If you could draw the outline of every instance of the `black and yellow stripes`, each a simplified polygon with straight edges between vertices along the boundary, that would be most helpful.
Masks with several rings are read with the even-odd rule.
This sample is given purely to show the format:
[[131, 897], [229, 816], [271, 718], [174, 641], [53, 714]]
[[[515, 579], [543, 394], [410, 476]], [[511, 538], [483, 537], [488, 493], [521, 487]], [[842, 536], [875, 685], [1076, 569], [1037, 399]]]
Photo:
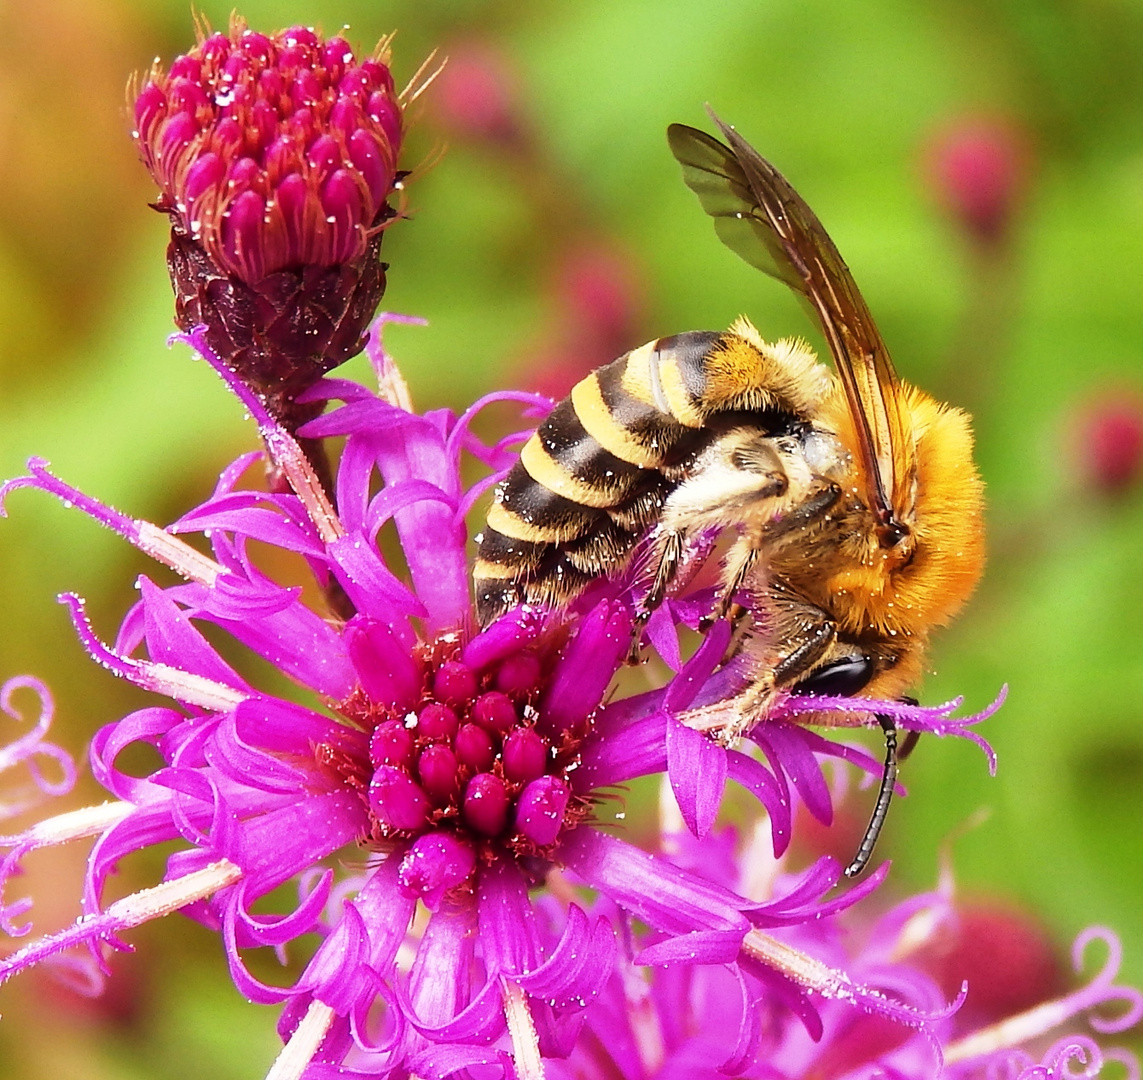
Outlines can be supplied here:
[[689, 461], [712, 439], [711, 418], [734, 411], [753, 410], [760, 426], [769, 427], [791, 403], [781, 391], [794, 380], [779, 370], [787, 358], [763, 343], [748, 322], [727, 333], [691, 332], [652, 341], [588, 375], [555, 409], [522, 449], [520, 459], [500, 486], [481, 538], [475, 571], [478, 615], [483, 623], [518, 603], [556, 604], [568, 600], [595, 577], [621, 571], [637, 542], [660, 516], [665, 501], [687, 470]]

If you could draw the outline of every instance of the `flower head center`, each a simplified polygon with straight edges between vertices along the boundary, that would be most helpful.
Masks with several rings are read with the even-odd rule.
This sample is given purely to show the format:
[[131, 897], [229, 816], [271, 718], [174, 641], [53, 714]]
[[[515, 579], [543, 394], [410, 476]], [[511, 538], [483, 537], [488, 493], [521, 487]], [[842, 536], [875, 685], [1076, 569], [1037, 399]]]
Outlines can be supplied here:
[[559, 644], [540, 642], [476, 669], [462, 659], [459, 635], [449, 634], [414, 650], [417, 691], [402, 702], [381, 705], [360, 690], [340, 707], [344, 714], [371, 731], [367, 763], [326, 762], [341, 771], [367, 802], [371, 842], [388, 849], [413, 839], [438, 851], [443, 840], [450, 858], [461, 848], [476, 858], [490, 858], [503, 851], [519, 857], [548, 855], [564, 828], [584, 818], [588, 802], [574, 795], [569, 777], [578, 764], [579, 747], [587, 730], [549, 730], [538, 707], [550, 679]]

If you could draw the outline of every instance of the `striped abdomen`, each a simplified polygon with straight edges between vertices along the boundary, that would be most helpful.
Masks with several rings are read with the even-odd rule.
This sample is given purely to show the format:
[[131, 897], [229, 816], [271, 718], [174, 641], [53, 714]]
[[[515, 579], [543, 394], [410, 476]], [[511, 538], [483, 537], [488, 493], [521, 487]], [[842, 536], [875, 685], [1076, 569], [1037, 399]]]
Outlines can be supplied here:
[[[667, 496], [687, 474], [688, 463], [713, 438], [715, 417], [746, 414], [761, 427], [777, 429], [812, 405], [803, 396], [805, 351], [765, 346], [749, 324], [740, 322], [728, 333], [692, 332], [653, 341], [590, 374], [559, 404], [523, 448], [519, 460], [499, 487], [481, 537], [474, 574], [478, 618], [484, 623], [519, 603], [550, 605], [566, 602], [595, 578], [620, 572], [638, 541], [658, 519]], [[788, 354], [798, 359], [791, 369]]]

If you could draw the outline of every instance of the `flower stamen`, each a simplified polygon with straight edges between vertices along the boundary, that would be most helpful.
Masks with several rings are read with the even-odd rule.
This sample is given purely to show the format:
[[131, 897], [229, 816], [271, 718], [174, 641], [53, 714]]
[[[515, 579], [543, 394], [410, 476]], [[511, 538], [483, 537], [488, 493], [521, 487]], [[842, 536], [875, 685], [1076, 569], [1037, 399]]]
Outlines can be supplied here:
[[336, 1014], [331, 1007], [316, 999], [310, 1003], [305, 1015], [276, 1059], [264, 1080], [298, 1080], [304, 1073], [336, 1018]]
[[12, 836], [0, 836], [0, 847], [23, 845], [33, 848], [56, 845], [100, 834], [125, 819], [135, 808], [131, 803], [124, 801], [109, 801], [101, 804], [63, 813], [36, 823], [24, 833]]
[[242, 869], [228, 860], [222, 859], [183, 876], [140, 891], [111, 904], [101, 914], [81, 916], [73, 925], [58, 933], [42, 937], [0, 961], [0, 984], [24, 968], [42, 961], [75, 945], [98, 942], [120, 932], [172, 913], [238, 882], [243, 876]]
[[1121, 1031], [1133, 1026], [1143, 1015], [1143, 994], [1134, 988], [1115, 986], [1112, 981], [1117, 973], [1120, 959], [1119, 941], [1111, 932], [1099, 927], [1091, 927], [1078, 937], [1073, 947], [1073, 958], [1077, 971], [1082, 965], [1083, 953], [1088, 943], [1096, 939], [1102, 940], [1108, 945], [1110, 952], [1107, 962], [1088, 985], [1073, 993], [1041, 1004], [989, 1027], [974, 1032], [948, 1046], [944, 1053], [946, 1063], [953, 1063], [1020, 1046], [1048, 1033], [1081, 1012], [1109, 1001], [1118, 1000], [1129, 1003], [1127, 1010], [1122, 1016], [1109, 1020], [1094, 1018], [1090, 1021], [1096, 1030], [1106, 1033]]
[[742, 949], [747, 955], [784, 975], [796, 984], [827, 998], [842, 999], [853, 996], [854, 987], [845, 974], [775, 938], [756, 929], [748, 932], [743, 941]]
[[78, 636], [93, 659], [113, 673], [144, 689], [213, 711], [226, 712], [249, 698], [251, 694], [200, 675], [185, 671], [167, 664], [122, 656], [105, 645], [97, 636], [87, 618], [83, 600], [74, 594], [63, 594], [59, 600], [68, 607]]
[[525, 993], [515, 982], [502, 977], [501, 981], [505, 1008], [505, 1016], [512, 1043], [516, 1074], [519, 1080], [544, 1080], [545, 1072], [540, 1052], [538, 1036]]

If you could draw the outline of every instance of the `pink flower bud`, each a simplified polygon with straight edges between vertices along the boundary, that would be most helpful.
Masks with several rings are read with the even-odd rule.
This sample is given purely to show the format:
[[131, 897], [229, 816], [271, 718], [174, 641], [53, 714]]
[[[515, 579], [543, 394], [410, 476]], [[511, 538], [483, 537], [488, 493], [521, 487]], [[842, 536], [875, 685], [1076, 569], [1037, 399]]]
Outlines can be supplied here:
[[916, 958], [952, 998], [966, 979], [970, 987], [969, 995], [955, 1018], [959, 1030], [974, 1030], [1030, 1008], [1061, 993], [1065, 982], [1056, 952], [1044, 928], [1027, 913], [993, 902], [958, 905], [958, 918], [953, 929], [925, 948]]
[[459, 779], [457, 773], [457, 757], [449, 747], [438, 744], [433, 744], [422, 751], [418, 761], [418, 773], [423, 788], [433, 802], [439, 806], [447, 805], [459, 792]]
[[570, 796], [570, 790], [566, 782], [557, 776], [546, 775], [529, 783], [519, 797], [517, 806], [516, 825], [520, 832], [538, 846], [542, 847], [554, 842], [562, 829], [564, 815]]
[[441, 74], [434, 99], [438, 116], [442, 124], [451, 133], [462, 138], [507, 142], [518, 135], [519, 123], [516, 111], [516, 92], [506, 58], [493, 48], [479, 43], [467, 43], [450, 49], [449, 61]]
[[450, 661], [441, 665], [434, 675], [433, 689], [435, 698], [447, 704], [461, 705], [471, 700], [476, 690], [476, 678], [471, 669], [460, 661]]
[[380, 723], [372, 734], [369, 747], [370, 761], [375, 768], [385, 764], [399, 768], [408, 768], [412, 762], [414, 743], [412, 733], [399, 721], [391, 720]]
[[457, 734], [455, 743], [457, 756], [461, 764], [478, 771], [486, 770], [492, 766], [496, 753], [496, 748], [489, 733], [475, 723], [462, 725]]
[[515, 726], [518, 720], [516, 709], [512, 702], [505, 694], [498, 691], [492, 691], [479, 696], [473, 704], [472, 714], [473, 720], [491, 734], [502, 735]]
[[401, 862], [398, 874], [400, 885], [411, 894], [418, 896], [430, 910], [435, 910], [447, 891], [465, 883], [471, 875], [475, 865], [475, 857], [471, 847], [450, 834], [437, 832], [423, 835], [415, 840]]
[[456, 736], [459, 725], [457, 714], [452, 708], [435, 702], [427, 705], [419, 713], [417, 729], [418, 735], [427, 740], [450, 743]]
[[518, 728], [506, 738], [503, 748], [503, 758], [504, 772], [508, 779], [517, 782], [524, 782], [537, 779], [544, 774], [548, 758], [548, 747], [545, 741], [531, 728]]
[[429, 804], [426, 795], [419, 785], [403, 771], [391, 766], [383, 765], [376, 770], [369, 787], [369, 806], [378, 821], [385, 827], [395, 830], [412, 830], [420, 828], [426, 823]]

